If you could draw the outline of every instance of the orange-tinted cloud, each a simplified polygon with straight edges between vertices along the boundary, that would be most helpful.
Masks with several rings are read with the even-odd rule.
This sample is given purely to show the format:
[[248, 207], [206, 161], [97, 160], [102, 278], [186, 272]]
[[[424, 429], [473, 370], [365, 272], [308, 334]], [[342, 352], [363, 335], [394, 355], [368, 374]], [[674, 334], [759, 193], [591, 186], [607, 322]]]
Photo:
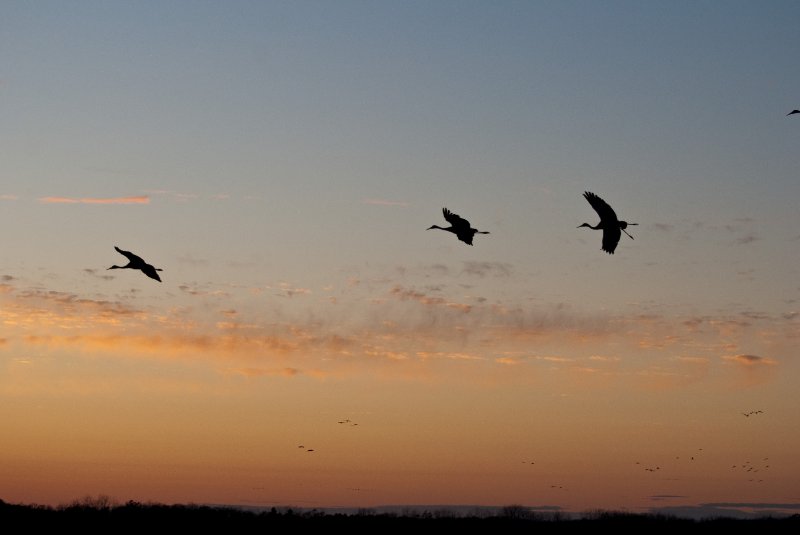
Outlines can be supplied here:
[[738, 354], [740, 355], [726, 356], [722, 356], [721, 358], [726, 361], [736, 363], [746, 368], [750, 368], [766, 366], [771, 366], [777, 364], [775, 360], [765, 357], [747, 354]]
[[76, 198], [53, 196], [38, 198], [39, 202], [49, 204], [150, 204], [150, 196], [136, 196], [109, 198]]
[[249, 377], [276, 376], [289, 377], [293, 377], [304, 373], [295, 368], [288, 367], [275, 369], [270, 369], [247, 367], [249, 368], [241, 368], [231, 369], [232, 372]]
[[722, 360], [735, 366], [738, 371], [738, 380], [740, 386], [749, 387], [757, 386], [766, 382], [773, 377], [776, 370], [777, 361], [771, 358], [750, 354], [738, 354], [734, 355], [721, 356]]

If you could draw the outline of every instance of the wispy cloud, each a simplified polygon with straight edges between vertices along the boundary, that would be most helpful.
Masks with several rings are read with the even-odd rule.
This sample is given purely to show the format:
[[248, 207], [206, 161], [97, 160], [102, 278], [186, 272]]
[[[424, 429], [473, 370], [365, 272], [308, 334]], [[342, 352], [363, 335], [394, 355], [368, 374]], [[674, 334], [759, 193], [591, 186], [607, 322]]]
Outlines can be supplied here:
[[465, 313], [469, 313], [473, 309], [473, 305], [462, 303], [448, 301], [442, 297], [434, 296], [412, 289], [402, 287], [398, 285], [394, 287], [390, 290], [390, 295], [402, 301], [407, 301], [409, 300], [418, 302], [424, 305], [433, 306], [442, 306]]
[[277, 376], [284, 377], [293, 377], [304, 373], [299, 369], [290, 367], [271, 369], [248, 367], [246, 368], [239, 368], [231, 369], [232, 372], [249, 377]]
[[182, 284], [178, 286], [178, 289], [183, 292], [193, 296], [201, 296], [224, 297], [230, 297], [229, 293], [222, 290], [212, 290], [195, 283], [189, 284]]
[[658, 231], [663, 232], [670, 232], [674, 230], [675, 226], [671, 224], [659, 223], [653, 223], [648, 226], [649, 229]]
[[86, 268], [82, 271], [93, 277], [108, 281], [115, 279], [114, 275], [109, 274], [105, 272], [98, 272], [98, 270], [90, 268]]
[[511, 357], [502, 357], [494, 359], [496, 363], [507, 365], [517, 365], [522, 363], [523, 361], [517, 358]]
[[726, 361], [735, 363], [748, 368], [765, 366], [769, 366], [777, 364], [775, 360], [765, 357], [747, 354], [738, 354], [740, 355], [724, 356], [720, 357]]
[[0, 200], [14, 201], [19, 199], [19, 197], [15, 195], [7, 194], [4, 194], [0, 195]]
[[463, 272], [468, 275], [475, 276], [482, 278], [490, 275], [496, 277], [509, 277], [512, 273], [512, 268], [511, 264], [499, 262], [475, 261], [465, 261]]
[[387, 200], [383, 199], [370, 198], [366, 198], [361, 201], [363, 204], [383, 206], [407, 207], [411, 205], [407, 202]]
[[144, 196], [137, 196], [106, 198], [77, 198], [53, 196], [38, 198], [39, 202], [47, 204], [150, 204], [150, 196]]
[[735, 242], [736, 244], [743, 245], [749, 244], [759, 240], [761, 238], [753, 233], [749, 233], [736, 239]]

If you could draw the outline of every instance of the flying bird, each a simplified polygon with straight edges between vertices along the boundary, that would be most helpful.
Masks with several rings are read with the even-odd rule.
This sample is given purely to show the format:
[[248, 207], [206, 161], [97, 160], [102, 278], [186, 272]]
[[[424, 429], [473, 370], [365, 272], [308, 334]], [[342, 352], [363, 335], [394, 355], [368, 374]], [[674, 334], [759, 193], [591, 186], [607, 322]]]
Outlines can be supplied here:
[[489, 234], [489, 231], [480, 231], [471, 227], [470, 222], [445, 208], [443, 208], [443, 212], [444, 218], [452, 225], [446, 228], [433, 225], [426, 230], [439, 229], [454, 233], [460, 241], [464, 242], [472, 246], [473, 237], [476, 233], [485, 234]]
[[121, 266], [114, 265], [106, 269], [132, 269], [141, 270], [145, 275], [160, 282], [162, 282], [157, 272], [163, 269], [153, 267], [152, 265], [148, 264], [140, 257], [130, 252], [122, 250], [115, 246], [116, 251], [128, 258], [129, 262], [127, 265]]
[[585, 191], [584, 196], [597, 213], [600, 218], [600, 222], [595, 226], [585, 223], [576, 228], [587, 227], [597, 230], [603, 229], [602, 248], [606, 253], [613, 254], [621, 236], [621, 230], [632, 239], [634, 238], [624, 230], [630, 225], [637, 225], [637, 223], [630, 223], [618, 220], [615, 212], [603, 199], [591, 192]]
[[800, 110], [795, 109], [788, 113], [787, 116], [794, 114], [800, 114]]

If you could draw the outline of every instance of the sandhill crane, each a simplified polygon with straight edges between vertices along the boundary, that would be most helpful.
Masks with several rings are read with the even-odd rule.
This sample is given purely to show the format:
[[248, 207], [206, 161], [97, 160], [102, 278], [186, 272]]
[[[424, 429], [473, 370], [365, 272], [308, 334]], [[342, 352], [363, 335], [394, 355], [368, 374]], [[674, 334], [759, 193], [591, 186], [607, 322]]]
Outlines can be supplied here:
[[800, 110], [795, 109], [788, 113], [787, 116], [794, 114], [800, 114]]
[[162, 282], [157, 272], [163, 270], [159, 268], [155, 268], [151, 265], [146, 263], [142, 258], [130, 252], [122, 250], [115, 246], [116, 251], [128, 258], [129, 262], [127, 265], [121, 266], [114, 265], [107, 269], [132, 269], [141, 270], [145, 275], [160, 282]]
[[576, 228], [587, 227], [595, 230], [599, 229], [603, 229], [602, 249], [608, 253], [613, 255], [621, 236], [621, 230], [632, 239], [634, 238], [624, 230], [630, 225], [637, 225], [637, 223], [630, 223], [618, 220], [614, 211], [603, 199], [591, 192], [585, 191], [584, 196], [597, 213], [601, 220], [595, 227], [585, 222]]
[[446, 228], [433, 225], [426, 230], [439, 229], [451, 232], [457, 236], [459, 240], [464, 242], [472, 246], [473, 237], [476, 233], [485, 234], [489, 234], [489, 231], [480, 231], [471, 227], [470, 222], [445, 208], [443, 208], [443, 213], [444, 217], [451, 225], [451, 227]]

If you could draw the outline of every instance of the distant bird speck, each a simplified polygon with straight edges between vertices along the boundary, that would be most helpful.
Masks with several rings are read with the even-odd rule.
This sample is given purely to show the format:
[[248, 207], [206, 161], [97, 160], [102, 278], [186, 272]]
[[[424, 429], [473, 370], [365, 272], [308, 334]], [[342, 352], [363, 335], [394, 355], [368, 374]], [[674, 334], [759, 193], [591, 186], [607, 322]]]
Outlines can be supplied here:
[[114, 265], [107, 269], [109, 270], [114, 269], [130, 269], [141, 270], [144, 274], [153, 279], [162, 282], [157, 272], [163, 270], [159, 268], [155, 268], [151, 265], [147, 263], [140, 257], [130, 252], [122, 250], [115, 246], [116, 251], [128, 258], [129, 261], [127, 265], [121, 266]]
[[489, 231], [480, 231], [471, 227], [470, 222], [445, 208], [443, 208], [443, 212], [444, 218], [452, 225], [446, 228], [433, 225], [426, 230], [439, 229], [454, 233], [460, 241], [464, 242], [472, 246], [473, 237], [476, 233], [485, 234], [489, 234]]
[[609, 254], [613, 254], [621, 236], [621, 230], [632, 239], [634, 238], [625, 230], [629, 225], [639, 225], [636, 223], [630, 223], [618, 220], [616, 213], [603, 199], [591, 192], [585, 191], [584, 196], [600, 217], [600, 221], [595, 227], [585, 222], [576, 228], [586, 227], [597, 230], [599, 229], [603, 230], [602, 249]]

